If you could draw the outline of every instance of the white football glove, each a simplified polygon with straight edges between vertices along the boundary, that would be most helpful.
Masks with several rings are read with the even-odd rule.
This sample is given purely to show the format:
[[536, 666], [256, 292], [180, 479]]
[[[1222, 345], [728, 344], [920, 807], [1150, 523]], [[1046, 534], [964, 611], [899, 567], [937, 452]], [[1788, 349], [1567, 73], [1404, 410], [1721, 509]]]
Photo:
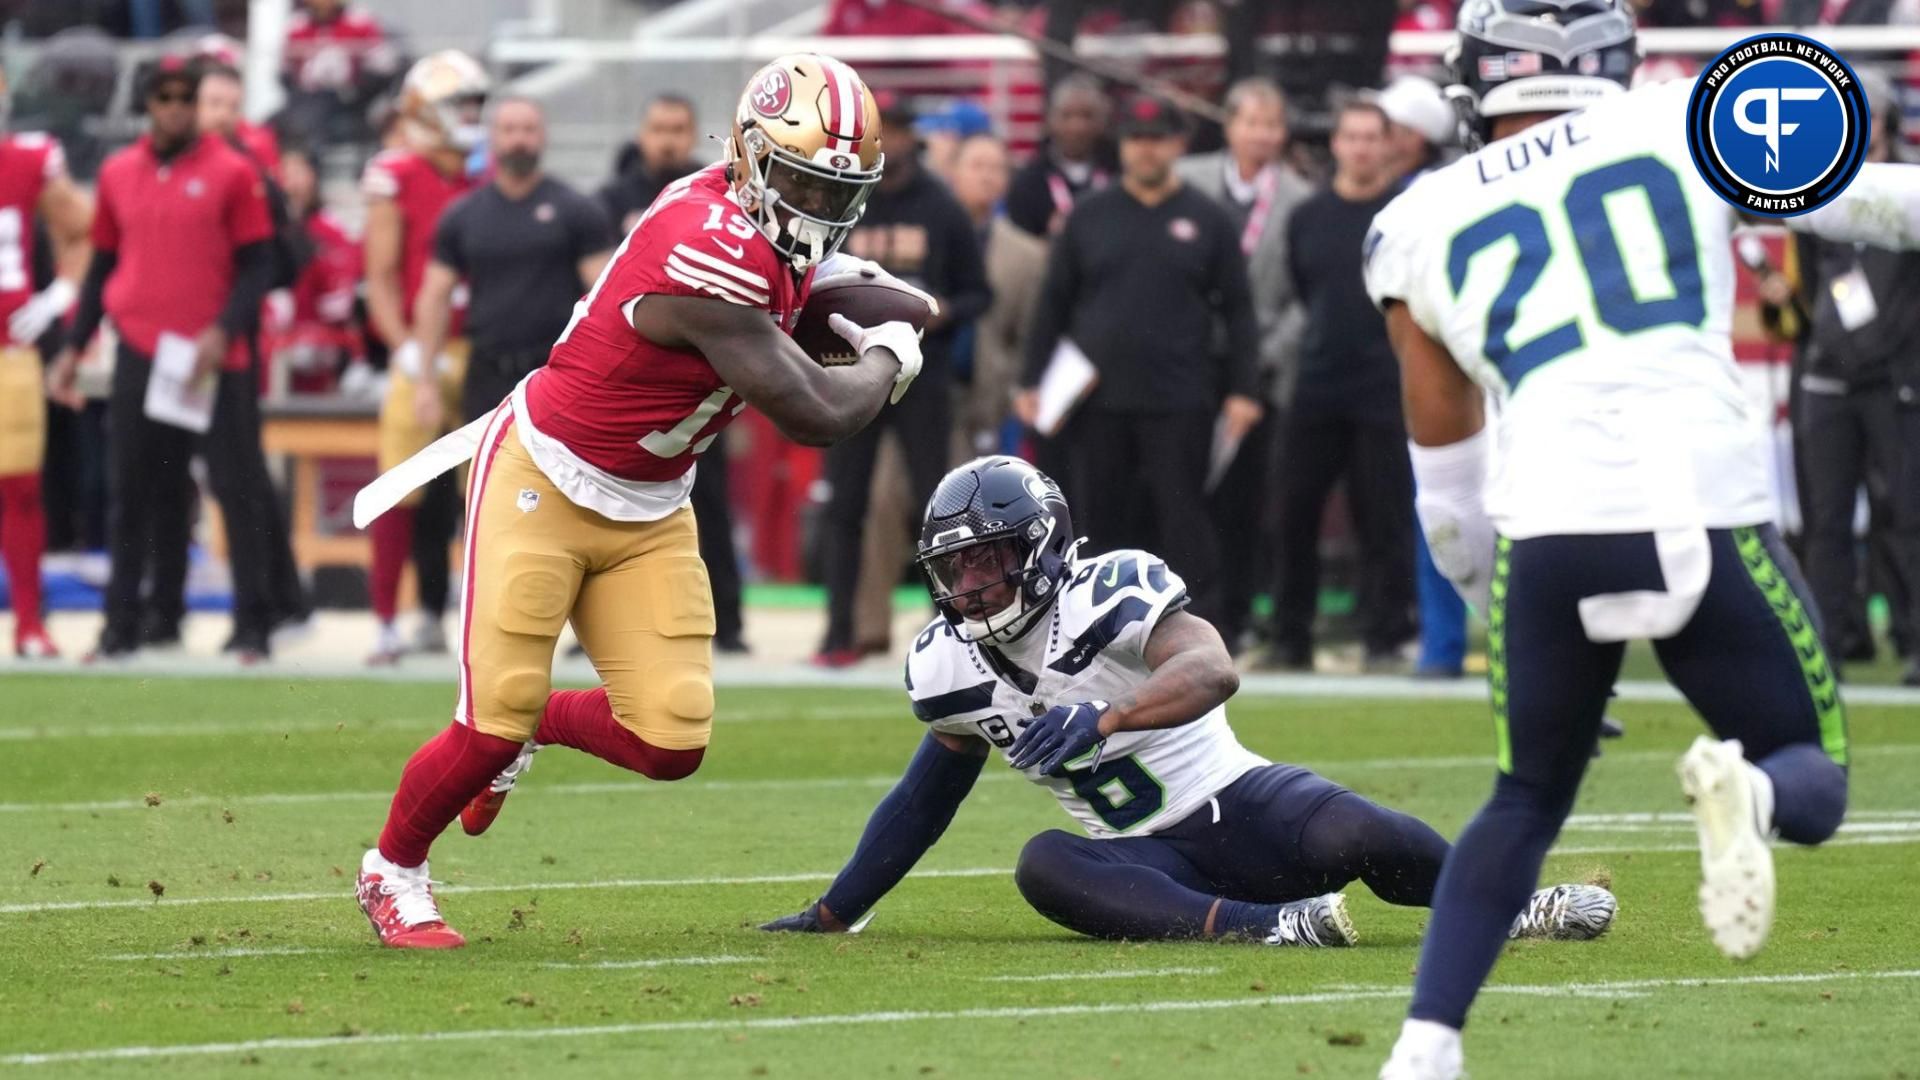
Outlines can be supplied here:
[[65, 279], [56, 277], [46, 288], [34, 294], [11, 315], [8, 325], [9, 336], [16, 344], [31, 345], [58, 319], [65, 315], [77, 298], [77, 288]]
[[870, 328], [862, 328], [846, 316], [836, 313], [829, 316], [829, 327], [849, 343], [862, 357], [873, 348], [888, 349], [900, 365], [889, 400], [897, 404], [921, 369], [923, 361], [919, 340], [919, 332], [906, 322], [892, 321]]
[[918, 297], [928, 304], [932, 315], [937, 317], [939, 313], [938, 301], [928, 293], [890, 274], [877, 263], [842, 253], [837, 253], [820, 265], [811, 284], [809, 295], [815, 296], [844, 285], [865, 283], [880, 284]]

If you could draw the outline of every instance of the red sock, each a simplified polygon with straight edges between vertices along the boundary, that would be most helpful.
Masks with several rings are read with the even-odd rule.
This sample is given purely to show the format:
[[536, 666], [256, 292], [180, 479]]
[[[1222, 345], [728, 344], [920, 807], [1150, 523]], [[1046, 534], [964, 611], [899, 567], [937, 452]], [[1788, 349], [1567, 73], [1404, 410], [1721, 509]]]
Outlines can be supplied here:
[[0, 478], [0, 559], [4, 559], [16, 624], [16, 637], [41, 629], [42, 580], [40, 563], [45, 547], [45, 525], [39, 474], [29, 473]]
[[431, 843], [450, 824], [469, 800], [480, 793], [520, 753], [523, 743], [482, 733], [456, 722], [420, 748], [406, 764], [378, 845], [381, 855], [401, 867], [415, 867], [426, 861]]
[[374, 520], [368, 529], [373, 547], [369, 583], [372, 609], [382, 623], [389, 623], [395, 618], [402, 571], [409, 560], [416, 508], [409, 506], [396, 506]]
[[653, 746], [621, 725], [615, 717], [604, 687], [587, 690], [552, 691], [536, 734], [536, 742], [568, 746], [656, 780], [670, 781], [684, 778], [697, 770], [704, 756], [704, 748], [673, 750]]

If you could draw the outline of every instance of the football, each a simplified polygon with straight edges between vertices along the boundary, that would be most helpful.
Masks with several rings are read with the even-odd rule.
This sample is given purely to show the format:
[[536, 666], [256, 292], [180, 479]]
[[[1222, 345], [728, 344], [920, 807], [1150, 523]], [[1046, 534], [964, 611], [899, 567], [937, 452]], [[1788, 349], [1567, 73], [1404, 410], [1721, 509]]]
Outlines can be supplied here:
[[839, 313], [865, 328], [892, 321], [904, 321], [923, 331], [935, 312], [935, 306], [924, 294], [882, 276], [855, 273], [838, 275], [826, 282], [817, 282], [799, 316], [792, 335], [797, 344], [820, 365], [829, 366], [851, 363], [858, 359], [851, 345], [828, 325], [829, 315]]

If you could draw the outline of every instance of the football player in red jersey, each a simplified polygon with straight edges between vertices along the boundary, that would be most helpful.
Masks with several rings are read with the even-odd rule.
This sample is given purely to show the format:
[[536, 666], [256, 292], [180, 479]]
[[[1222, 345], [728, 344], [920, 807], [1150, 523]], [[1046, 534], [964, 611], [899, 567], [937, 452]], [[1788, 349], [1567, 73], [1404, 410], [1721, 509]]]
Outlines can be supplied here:
[[[484, 70], [466, 54], [448, 49], [419, 60], [405, 77], [399, 109], [407, 149], [382, 152], [367, 165], [361, 185], [367, 200], [364, 246], [367, 308], [372, 326], [391, 350], [388, 390], [380, 415], [380, 464], [383, 471], [401, 462], [443, 433], [438, 420], [428, 427], [416, 415], [416, 396], [437, 394], [449, 398], [440, 415], [456, 414], [464, 361], [464, 341], [434, 357], [422, 356], [411, 326], [413, 307], [431, 255], [435, 228], [445, 207], [477, 185], [467, 174], [467, 157], [485, 135], [480, 120], [490, 82]], [[456, 524], [458, 497], [449, 476], [373, 522], [370, 590], [380, 633], [369, 663], [392, 664], [406, 650], [394, 624], [402, 568], [411, 552], [416, 570], [422, 621], [415, 644], [422, 652], [446, 649], [442, 622], [448, 591], [447, 547]], [[452, 332], [459, 334], [459, 311]]]
[[[779, 58], [752, 77], [740, 101], [724, 161], [677, 181], [661, 194], [582, 300], [544, 367], [534, 372], [491, 414], [418, 456], [362, 494], [388, 497], [458, 463], [472, 447], [458, 701], [453, 723], [409, 759], [377, 847], [365, 852], [358, 880], [358, 899], [381, 941], [395, 947], [454, 948], [464, 940], [441, 919], [428, 879], [428, 846], [459, 815], [469, 834], [486, 829], [538, 744], [564, 744], [657, 780], [678, 780], [698, 768], [709, 738], [714, 708], [711, 663], [714, 610], [688, 501], [696, 459], [735, 415], [751, 403], [796, 441], [825, 446], [856, 432], [905, 391], [921, 366], [917, 333], [903, 321], [865, 329], [837, 314], [829, 322], [859, 353], [855, 363], [826, 368], [811, 360], [788, 336], [820, 266], [843, 243], [882, 172], [879, 119], [871, 93], [848, 66], [822, 55], [798, 54]], [[605, 684], [592, 690], [551, 690], [550, 671], [556, 638], [569, 619]]]
[[[41, 468], [47, 431], [38, 340], [73, 304], [90, 258], [91, 203], [69, 178], [61, 145], [45, 133], [0, 134], [0, 320], [6, 327], [6, 343], [0, 347], [0, 556], [5, 562], [14, 614], [14, 650], [22, 658], [52, 658], [57, 653], [42, 624], [40, 560], [46, 543], [41, 491]], [[45, 222], [54, 247], [56, 278], [38, 293], [32, 287], [36, 214]], [[4, 72], [0, 72], [0, 133], [6, 129], [12, 99]]]

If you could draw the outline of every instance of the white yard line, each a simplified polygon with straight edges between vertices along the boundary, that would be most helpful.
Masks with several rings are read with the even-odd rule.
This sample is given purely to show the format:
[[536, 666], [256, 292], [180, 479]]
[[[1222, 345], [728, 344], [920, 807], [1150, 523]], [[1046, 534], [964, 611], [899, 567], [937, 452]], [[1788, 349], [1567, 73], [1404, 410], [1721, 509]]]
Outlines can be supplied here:
[[983, 976], [979, 981], [1011, 983], [1063, 982], [1090, 980], [1106, 980], [1188, 975], [1218, 975], [1223, 969], [1216, 967], [1170, 967], [1155, 969], [1126, 969], [1085, 972], [1059, 972], [1042, 974]]
[[192, 949], [144, 953], [132, 953], [103, 956], [103, 960], [128, 962], [137, 961], [282, 956], [314, 954], [340, 951], [309, 947], [284, 946], [280, 947]]
[[[138, 1045], [14, 1054], [0, 1057], [0, 1065], [28, 1065], [236, 1054], [309, 1049], [345, 1050], [363, 1046], [401, 1045], [442, 1042], [612, 1037], [625, 1035], [718, 1031], [784, 1030], [852, 1025], [882, 1025], [962, 1020], [1022, 1020], [1055, 1017], [1130, 1015], [1224, 1010], [1400, 998], [1409, 992], [1404, 985], [1234, 998], [940, 1010], [897, 1010], [849, 1014], [656, 1022], [540, 1028], [512, 1028], [378, 1034], [347, 1037], [272, 1038], [234, 1042], [170, 1045]], [[1559, 986], [1490, 986], [1488, 991], [1524, 994], [1608, 995], [1654, 989], [1920, 978], [1920, 970], [1820, 973], [1714, 978], [1644, 980]]]
[[[888, 789], [898, 782], [899, 776], [874, 775], [859, 777], [774, 778], [708, 781], [697, 776], [671, 785], [645, 780], [626, 780], [548, 784], [532, 781], [517, 790], [524, 795], [596, 795], [630, 793], [684, 793], [780, 790]], [[392, 800], [392, 789], [340, 791], [247, 793], [224, 796], [198, 795], [169, 796], [162, 792], [162, 807], [189, 807], [327, 803]], [[1493, 769], [1490, 757], [1474, 755], [1315, 761], [1311, 758], [1295, 762], [1329, 777], [1370, 770]], [[0, 813], [80, 813], [148, 809], [144, 798], [56, 802], [0, 802]], [[1581, 828], [1589, 823], [1692, 822], [1687, 813], [1574, 814], [1568, 820], [1569, 828]], [[1662, 750], [1613, 753], [1601, 760], [1616, 763], [1676, 761], [1677, 753]], [[1856, 756], [1871, 758], [1920, 752], [1920, 743], [1871, 745], [1855, 749]], [[1849, 817], [1920, 818], [1920, 810], [1849, 811]], [[980, 777], [981, 783], [1011, 783], [1025, 779], [1007, 770], [991, 768]]]
[[701, 957], [683, 957], [614, 961], [584, 962], [548, 962], [540, 965], [545, 968], [556, 969], [613, 970], [642, 969], [676, 966], [711, 966], [758, 962], [761, 958], [726, 955]]
[[[396, 717], [357, 718], [350, 721], [317, 717], [211, 722], [96, 724], [67, 725], [56, 723], [0, 727], [0, 742], [87, 739], [150, 738], [216, 736], [274, 736], [286, 734], [340, 731], [357, 734], [373, 730], [414, 729], [424, 737], [436, 730], [430, 717], [412, 715]], [[714, 716], [717, 723], [737, 723], [800, 720], [834, 720], [911, 718], [910, 710], [904, 698], [897, 704], [853, 704], [842, 707], [813, 705], [790, 708], [723, 709]]]
[[[241, 669], [225, 658], [179, 654], [141, 658], [130, 664], [85, 666], [73, 660], [25, 663], [0, 656], [0, 674], [84, 675], [90, 679], [113, 678], [151, 679], [194, 678], [294, 681], [333, 680], [440, 684], [452, 688], [456, 674], [451, 664], [406, 663], [396, 668], [368, 669], [355, 660], [324, 661], [305, 658]], [[1445, 682], [1420, 681], [1402, 677], [1325, 674], [1283, 674], [1250, 672], [1240, 675], [1241, 695], [1306, 699], [1374, 701], [1417, 700], [1486, 701], [1488, 692], [1485, 679], [1471, 678]], [[732, 688], [901, 690], [899, 660], [891, 658], [837, 670], [819, 670], [806, 663], [724, 659], [716, 664], [715, 683], [722, 692]], [[1920, 706], [1920, 690], [1890, 686], [1848, 685], [1843, 695], [1849, 705]], [[1634, 680], [1616, 683], [1616, 700], [1631, 702], [1679, 702], [1681, 696], [1664, 681]], [[555, 663], [555, 685], [592, 686], [598, 679], [589, 663], [568, 659]]]
[[[438, 896], [508, 892], [540, 893], [583, 890], [661, 888], [802, 883], [833, 880], [836, 871], [745, 876], [666, 879], [617, 879], [510, 884], [438, 885], [435, 891]], [[119, 900], [121, 899], [0, 904], [0, 915], [76, 910], [95, 910], [128, 908], [151, 909], [226, 903], [270, 903], [324, 901], [344, 902], [352, 897], [351, 889], [346, 885], [334, 891]], [[1011, 869], [993, 868], [915, 870], [910, 876], [916, 878], [964, 878], [1011, 875]]]
[[[837, 870], [782, 874], [665, 879], [616, 879], [505, 884], [441, 885], [435, 890], [439, 896], [509, 892], [539, 893], [586, 890], [703, 887], [770, 884], [793, 884], [833, 880]], [[281, 903], [343, 900], [352, 894], [346, 887], [332, 891], [142, 899], [111, 899], [0, 903], [0, 914], [31, 914], [61, 911], [87, 911], [121, 909], [155, 909], [230, 903]], [[1648, 854], [1698, 851], [1694, 843], [1583, 845], [1555, 847], [1549, 854], [1555, 856], [1611, 854]], [[1826, 847], [1920, 843], [1920, 831], [1893, 833], [1871, 833], [1842, 836], [1828, 842]], [[1012, 876], [1012, 868], [964, 868], [914, 871], [912, 878], [963, 878]]]

